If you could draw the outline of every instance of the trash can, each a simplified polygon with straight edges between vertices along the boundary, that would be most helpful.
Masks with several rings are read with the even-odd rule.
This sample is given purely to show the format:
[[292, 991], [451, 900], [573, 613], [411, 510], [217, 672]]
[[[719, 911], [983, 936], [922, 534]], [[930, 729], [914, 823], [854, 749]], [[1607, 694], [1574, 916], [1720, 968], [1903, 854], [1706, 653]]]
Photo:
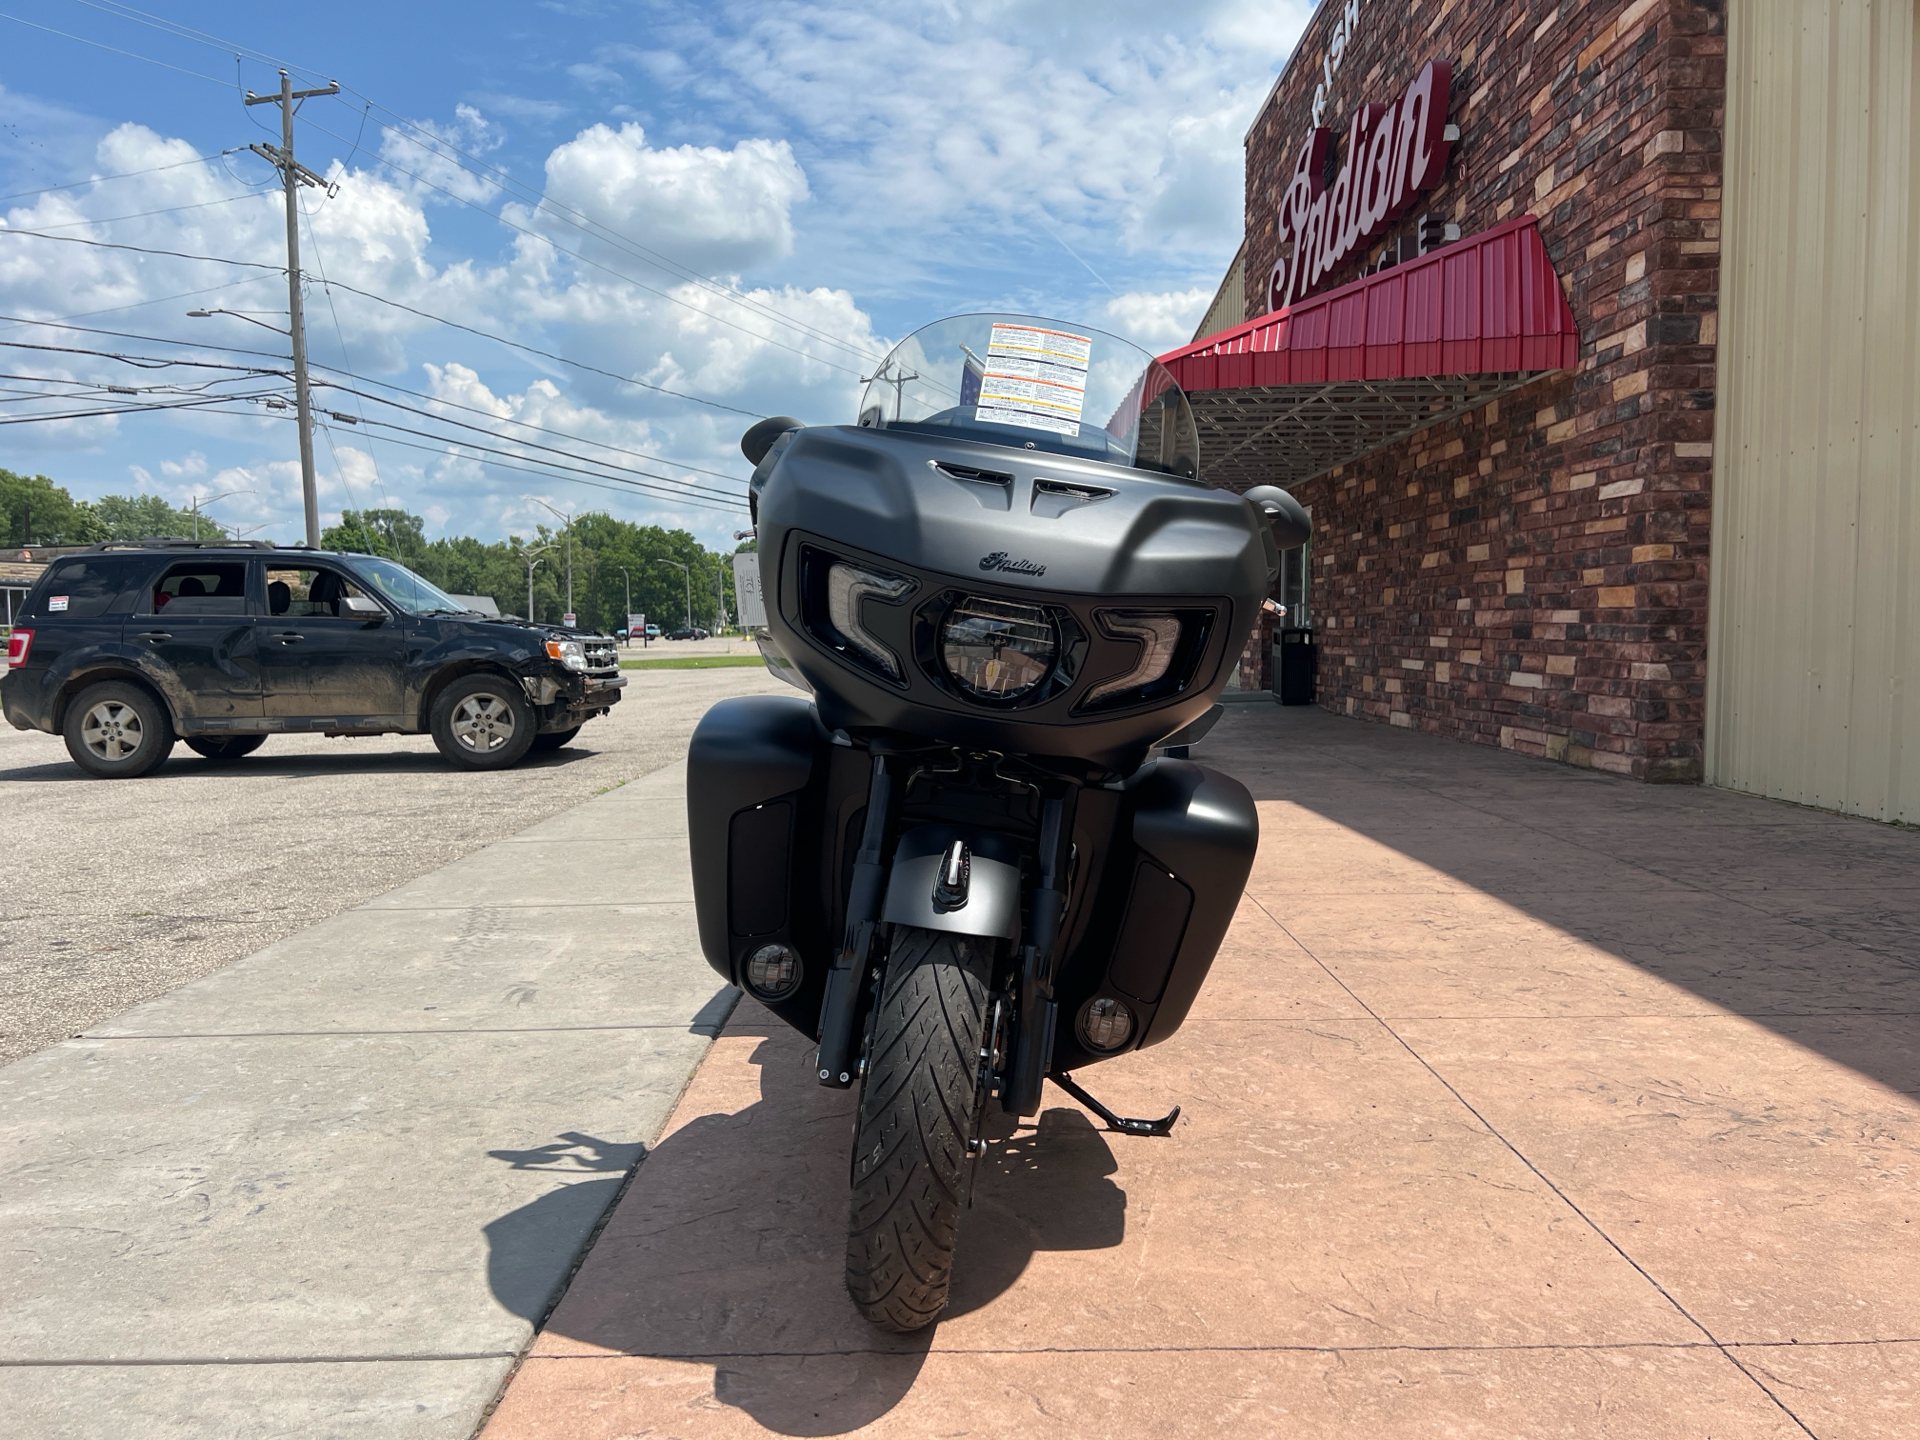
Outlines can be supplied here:
[[1279, 702], [1284, 705], [1308, 705], [1314, 702], [1317, 649], [1311, 628], [1282, 628], [1276, 632], [1273, 672], [1273, 686]]

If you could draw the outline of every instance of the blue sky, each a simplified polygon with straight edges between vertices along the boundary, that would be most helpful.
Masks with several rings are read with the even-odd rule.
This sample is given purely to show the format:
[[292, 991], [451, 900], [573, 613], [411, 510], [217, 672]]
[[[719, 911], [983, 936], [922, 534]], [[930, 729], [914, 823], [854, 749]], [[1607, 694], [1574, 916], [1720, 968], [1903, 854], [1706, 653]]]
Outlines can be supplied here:
[[[276, 59], [304, 85], [339, 79], [343, 96], [306, 102], [295, 138], [300, 159], [336, 186], [304, 198], [308, 324], [322, 407], [368, 423], [329, 421], [316, 439], [322, 512], [390, 502], [427, 516], [429, 533], [524, 534], [547, 503], [688, 528], [718, 547], [739, 525], [741, 411], [850, 421], [866, 367], [918, 324], [969, 309], [1012, 309], [1076, 320], [1164, 349], [1187, 338], [1239, 240], [1241, 136], [1310, 12], [1304, 3], [931, 4], [530, 3], [128, 6], [109, 0], [10, 0], [0, 27], [0, 227], [267, 265], [284, 264], [284, 220], [270, 167], [240, 146], [277, 137], [277, 110], [241, 105], [237, 88], [277, 89]], [[185, 316], [216, 305], [284, 325], [284, 279], [265, 269], [0, 234], [0, 314], [129, 332], [137, 341], [0, 321], [0, 340], [68, 350], [4, 350], [0, 418], [176, 402], [197, 384], [263, 397], [284, 383], [231, 370], [138, 368], [74, 348], [269, 368], [280, 337], [243, 318]], [[0, 467], [47, 473], [81, 497], [152, 490], [175, 501], [239, 490], [209, 510], [265, 539], [300, 539], [294, 426], [255, 399], [214, 407], [0, 425]]]

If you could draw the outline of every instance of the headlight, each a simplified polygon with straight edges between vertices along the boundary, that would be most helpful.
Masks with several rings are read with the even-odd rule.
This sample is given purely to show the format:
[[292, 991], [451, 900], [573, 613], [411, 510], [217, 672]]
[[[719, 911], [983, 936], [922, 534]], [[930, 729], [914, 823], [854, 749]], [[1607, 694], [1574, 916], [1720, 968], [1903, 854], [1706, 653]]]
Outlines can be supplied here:
[[826, 584], [828, 620], [841, 639], [862, 656], [898, 682], [904, 674], [898, 654], [865, 628], [861, 615], [861, 603], [868, 597], [895, 602], [913, 589], [913, 582], [900, 577], [865, 570], [837, 561], [829, 570]]
[[941, 655], [947, 672], [966, 692], [986, 700], [1014, 699], [1035, 689], [1049, 674], [1060, 646], [1054, 625], [1042, 608], [979, 597], [966, 597], [948, 615], [940, 631]]
[[558, 661], [570, 670], [584, 671], [588, 668], [583, 644], [579, 641], [565, 640], [547, 640], [546, 651], [550, 658]]
[[1182, 632], [1181, 621], [1177, 615], [1134, 612], [1104, 612], [1098, 617], [1101, 628], [1111, 638], [1138, 641], [1140, 648], [1134, 667], [1125, 674], [1098, 684], [1089, 691], [1084, 704], [1093, 705], [1126, 691], [1141, 690], [1164, 677], [1172, 663]]

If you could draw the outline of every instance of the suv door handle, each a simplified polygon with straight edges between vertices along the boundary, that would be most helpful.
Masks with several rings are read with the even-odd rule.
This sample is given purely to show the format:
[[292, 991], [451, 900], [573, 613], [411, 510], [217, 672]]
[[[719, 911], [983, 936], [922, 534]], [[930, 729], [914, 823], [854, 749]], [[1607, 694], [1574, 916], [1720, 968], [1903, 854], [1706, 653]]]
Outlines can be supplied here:
[[297, 643], [305, 638], [300, 632], [280, 632], [273, 635], [272, 638], [286, 644]]
[[137, 638], [156, 643], [170, 640], [172, 637], [170, 632], [156, 630], [141, 633]]

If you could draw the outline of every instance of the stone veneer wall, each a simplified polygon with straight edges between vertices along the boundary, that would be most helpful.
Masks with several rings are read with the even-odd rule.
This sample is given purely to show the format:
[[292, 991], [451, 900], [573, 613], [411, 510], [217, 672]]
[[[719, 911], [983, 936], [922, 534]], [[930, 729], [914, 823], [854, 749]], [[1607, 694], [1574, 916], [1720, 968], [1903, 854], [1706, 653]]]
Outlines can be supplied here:
[[[1357, 103], [1391, 100], [1430, 58], [1453, 62], [1451, 120], [1462, 129], [1443, 184], [1419, 200], [1389, 238], [1410, 233], [1423, 212], [1475, 233], [1517, 213], [1535, 213], [1582, 333], [1579, 366], [1294, 489], [1316, 516], [1311, 592], [1321, 650], [1318, 702], [1335, 711], [1655, 780], [1698, 780], [1704, 731], [1706, 612], [1724, 93], [1724, 16], [1717, 0], [1597, 0], [1584, 4], [1472, 5], [1453, 0], [1361, 0], [1360, 20], [1323, 118], [1340, 142]], [[1306, 30], [1298, 58], [1248, 136], [1246, 207], [1247, 314], [1261, 314], [1275, 250], [1274, 210], [1305, 132], [1321, 54], [1341, 6], [1329, 0]], [[1326, 279], [1329, 287], [1354, 279], [1381, 253], [1378, 245]]]

